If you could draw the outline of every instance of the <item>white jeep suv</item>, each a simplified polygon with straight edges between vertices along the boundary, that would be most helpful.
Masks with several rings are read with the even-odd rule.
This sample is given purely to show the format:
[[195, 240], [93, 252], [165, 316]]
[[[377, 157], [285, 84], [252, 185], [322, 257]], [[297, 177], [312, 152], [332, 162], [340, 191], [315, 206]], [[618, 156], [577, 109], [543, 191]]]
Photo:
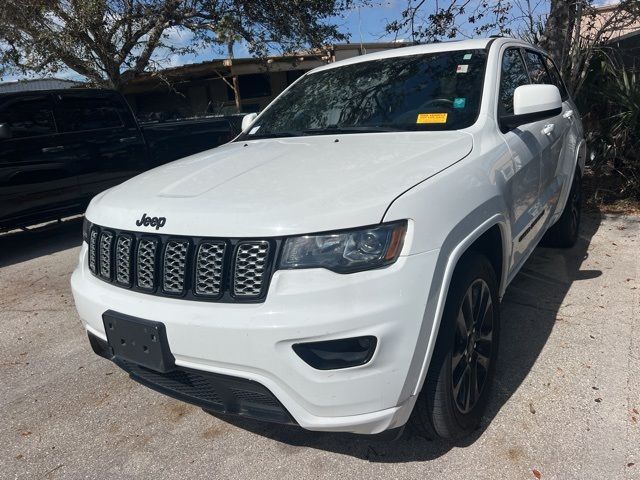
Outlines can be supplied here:
[[550, 244], [567, 247], [576, 242], [580, 217], [580, 179], [586, 157], [580, 118], [553, 62], [536, 47], [515, 39], [498, 38], [406, 47], [323, 65], [301, 77], [256, 117], [248, 117], [243, 133], [226, 145], [151, 170], [95, 197], [88, 207], [79, 264], [71, 279], [76, 306], [95, 352], [117, 363], [135, 380], [161, 392], [214, 411], [297, 425], [310, 430], [376, 433], [404, 426], [409, 419], [427, 437], [456, 437], [475, 428], [487, 402], [498, 349], [500, 300], [510, 282], [542, 238]]

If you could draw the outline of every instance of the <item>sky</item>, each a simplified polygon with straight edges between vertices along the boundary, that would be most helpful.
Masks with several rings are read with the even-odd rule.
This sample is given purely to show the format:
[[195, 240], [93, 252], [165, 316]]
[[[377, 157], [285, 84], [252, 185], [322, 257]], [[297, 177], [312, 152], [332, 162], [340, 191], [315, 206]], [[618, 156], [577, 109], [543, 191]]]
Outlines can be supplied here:
[[[385, 27], [390, 21], [401, 18], [402, 11], [407, 5], [407, 0], [370, 0], [371, 6], [355, 8], [345, 13], [344, 17], [331, 19], [339, 26], [341, 32], [349, 33], [350, 43], [369, 42], [377, 42], [394, 41], [395, 35], [385, 33]], [[195, 54], [180, 56], [175, 55], [167, 58], [165, 65], [169, 67], [205, 61], [226, 56], [225, 52], [221, 49], [212, 47]], [[188, 43], [191, 37], [189, 33], [174, 28], [170, 33], [172, 41], [179, 44]], [[530, 2], [537, 7], [537, 13], [544, 15], [548, 12], [548, 0], [534, 0]], [[245, 45], [238, 43], [233, 50], [236, 57], [248, 57], [249, 53]], [[81, 76], [71, 71], [59, 73], [56, 77], [82, 80]], [[19, 80], [25, 77], [13, 75], [3, 77], [1, 81], [10, 81]], [[615, 0], [602, 0], [596, 3], [606, 4], [615, 3]], [[515, 5], [524, 4], [526, 0], [510, 0]], [[515, 31], [518, 27], [517, 20], [512, 26]], [[472, 0], [471, 9], [473, 4], [481, 0]], [[402, 41], [402, 35], [398, 38]]]
[[[372, 2], [372, 6], [349, 10], [343, 17], [338, 17], [331, 19], [339, 28], [341, 32], [349, 34], [351, 43], [393, 41], [395, 37], [385, 33], [385, 26], [391, 21], [399, 18], [403, 9], [407, 4], [406, 0], [377, 0]], [[212, 48], [195, 55], [177, 56], [171, 58], [169, 62], [170, 66], [176, 66], [203, 61], [226, 56], [225, 51], [221, 48], [217, 49]], [[245, 44], [240, 43], [234, 46], [234, 56], [239, 57], [246, 57], [251, 56]], [[181, 32], [174, 32], [176, 41], [188, 41], [189, 35]]]

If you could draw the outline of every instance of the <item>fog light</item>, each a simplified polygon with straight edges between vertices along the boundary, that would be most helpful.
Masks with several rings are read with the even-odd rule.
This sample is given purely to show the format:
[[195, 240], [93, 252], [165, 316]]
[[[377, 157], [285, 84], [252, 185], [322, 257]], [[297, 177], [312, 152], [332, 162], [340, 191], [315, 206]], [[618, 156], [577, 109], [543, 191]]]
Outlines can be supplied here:
[[377, 339], [373, 336], [363, 336], [352, 338], [317, 342], [301, 343], [293, 345], [293, 349], [299, 357], [312, 367], [321, 370], [339, 369], [357, 366], [365, 364], [371, 360], [377, 344]]

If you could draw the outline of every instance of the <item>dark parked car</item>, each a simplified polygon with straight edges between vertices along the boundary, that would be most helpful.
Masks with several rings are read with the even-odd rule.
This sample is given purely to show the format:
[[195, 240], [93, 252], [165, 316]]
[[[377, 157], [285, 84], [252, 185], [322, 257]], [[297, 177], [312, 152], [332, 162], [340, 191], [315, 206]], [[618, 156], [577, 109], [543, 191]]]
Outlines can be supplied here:
[[98, 193], [152, 167], [195, 153], [215, 147], [230, 140], [237, 134], [227, 119], [214, 118], [139, 125], [124, 97], [115, 91], [86, 89], [70, 90], [41, 91], [0, 94], [0, 231], [83, 212], [90, 199]]

